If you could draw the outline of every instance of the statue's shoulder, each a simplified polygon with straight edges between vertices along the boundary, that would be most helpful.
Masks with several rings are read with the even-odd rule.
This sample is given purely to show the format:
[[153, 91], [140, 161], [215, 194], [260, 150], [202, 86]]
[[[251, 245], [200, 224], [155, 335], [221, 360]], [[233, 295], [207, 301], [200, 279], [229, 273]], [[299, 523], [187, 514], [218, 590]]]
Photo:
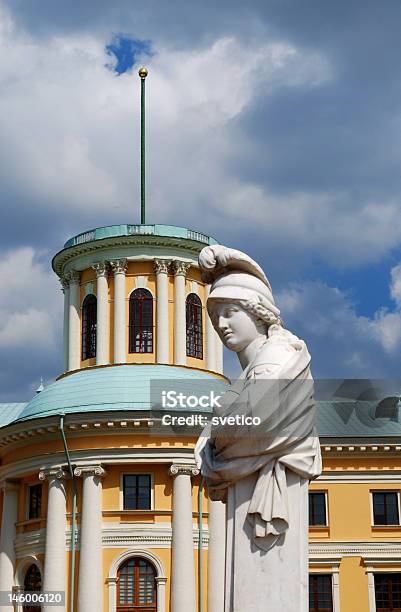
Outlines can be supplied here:
[[261, 376], [264, 374], [271, 374], [274, 370], [283, 365], [299, 350], [305, 345], [303, 341], [287, 330], [278, 325], [273, 325], [269, 330], [269, 335], [265, 342], [261, 347], [256, 356], [249, 371], [247, 376], [252, 378]]

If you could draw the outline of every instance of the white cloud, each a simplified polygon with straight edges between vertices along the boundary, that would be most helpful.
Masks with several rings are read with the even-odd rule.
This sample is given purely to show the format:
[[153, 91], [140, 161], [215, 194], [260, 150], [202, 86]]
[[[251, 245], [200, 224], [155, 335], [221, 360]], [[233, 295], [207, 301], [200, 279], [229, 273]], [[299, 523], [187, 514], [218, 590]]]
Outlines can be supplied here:
[[35, 252], [31, 247], [17, 249], [7, 253], [0, 259], [0, 285], [2, 289], [0, 296], [0, 349], [3, 358], [7, 360], [7, 349], [19, 347], [25, 353], [33, 355], [38, 351], [48, 351], [50, 355], [56, 349], [56, 341], [62, 314], [62, 300], [58, 290], [56, 277], [45, 265], [35, 260]]
[[[381, 308], [371, 317], [358, 315], [357, 310], [347, 294], [335, 287], [331, 287], [319, 281], [307, 281], [300, 284], [294, 284], [277, 294], [277, 301], [281, 309], [286, 323], [289, 328], [307, 341], [312, 355], [315, 370], [323, 377], [361, 377], [382, 378], [399, 377], [399, 363], [401, 356], [401, 309], [398, 301], [392, 310]], [[390, 290], [394, 299], [395, 279], [399, 279], [401, 264], [392, 269]]]

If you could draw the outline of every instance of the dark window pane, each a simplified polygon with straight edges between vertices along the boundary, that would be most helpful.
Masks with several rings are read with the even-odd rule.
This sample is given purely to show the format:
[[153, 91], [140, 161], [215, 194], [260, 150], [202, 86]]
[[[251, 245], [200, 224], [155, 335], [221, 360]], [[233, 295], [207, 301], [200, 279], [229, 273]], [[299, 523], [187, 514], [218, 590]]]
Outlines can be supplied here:
[[313, 574], [309, 576], [309, 608], [310, 612], [332, 612], [333, 608], [332, 597], [332, 579], [331, 575], [321, 574]]
[[203, 359], [203, 340], [202, 317], [202, 306], [200, 298], [196, 294], [192, 293], [187, 296], [186, 303], [186, 352], [187, 356], [194, 357], [199, 359]]
[[29, 487], [28, 491], [29, 497], [29, 513], [28, 518], [31, 519], [40, 518], [41, 514], [42, 489], [42, 484], [38, 484]]
[[123, 480], [123, 489], [124, 509], [134, 510], [139, 509], [150, 509], [151, 505], [151, 479], [150, 475], [124, 475]]
[[373, 492], [373, 503], [374, 525], [399, 525], [398, 499], [398, 492]]
[[397, 573], [380, 573], [374, 575], [375, 585], [376, 608], [378, 612], [400, 612], [401, 608], [401, 574]]
[[129, 304], [129, 353], [153, 353], [153, 300], [152, 295], [147, 289], [137, 289], [131, 293]]
[[82, 310], [82, 360], [96, 357], [96, 340], [97, 318], [97, 300], [95, 296], [91, 294], [86, 297], [83, 303]]
[[324, 492], [309, 492], [309, 525], [314, 526], [322, 526], [326, 525], [326, 496]]

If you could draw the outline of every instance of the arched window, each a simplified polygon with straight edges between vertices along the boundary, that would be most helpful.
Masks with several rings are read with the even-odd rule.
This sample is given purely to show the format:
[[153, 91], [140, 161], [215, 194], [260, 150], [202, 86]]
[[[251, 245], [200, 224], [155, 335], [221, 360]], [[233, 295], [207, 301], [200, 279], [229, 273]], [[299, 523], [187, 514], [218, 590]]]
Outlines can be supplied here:
[[93, 294], [89, 294], [84, 300], [82, 308], [82, 360], [96, 357], [96, 338], [97, 316], [97, 299]]
[[[40, 571], [36, 565], [33, 564], [29, 566], [27, 571], [25, 575], [24, 584], [24, 592], [40, 592], [42, 588], [42, 583]], [[39, 606], [27, 605], [23, 605], [23, 612], [40, 612], [42, 608]]]
[[117, 612], [156, 612], [157, 608], [156, 585], [156, 573], [153, 565], [146, 560], [140, 557], [134, 557], [125, 562], [118, 570], [117, 591]]
[[130, 297], [129, 304], [129, 353], [153, 353], [153, 301], [152, 294], [146, 289], [141, 288], [133, 291]]
[[186, 352], [187, 356], [194, 357], [199, 359], [203, 359], [203, 343], [202, 320], [202, 306], [200, 298], [194, 293], [190, 293], [187, 297], [186, 302]]

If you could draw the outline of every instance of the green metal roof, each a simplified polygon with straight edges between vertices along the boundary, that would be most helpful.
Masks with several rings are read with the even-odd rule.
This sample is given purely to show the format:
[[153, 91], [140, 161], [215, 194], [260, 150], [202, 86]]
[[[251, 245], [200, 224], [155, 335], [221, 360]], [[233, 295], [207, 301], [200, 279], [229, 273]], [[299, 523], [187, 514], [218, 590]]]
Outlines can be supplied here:
[[[0, 427], [17, 422], [43, 417], [72, 413], [120, 411], [125, 410], [134, 411], [149, 410], [160, 407], [160, 397], [163, 389], [177, 389], [188, 394], [208, 392], [212, 389], [217, 393], [223, 393], [228, 383], [205, 372], [194, 369], [163, 365], [136, 365], [132, 364], [89, 369], [76, 372], [60, 379], [35, 396], [29, 403], [8, 403], [0, 404]], [[395, 401], [393, 410], [386, 417], [377, 413], [377, 401], [335, 401], [318, 401], [316, 407], [316, 426], [320, 438], [397, 438], [401, 438], [401, 428], [400, 407]], [[193, 409], [198, 413], [202, 408]], [[208, 408], [203, 412], [211, 412]]]
[[159, 408], [163, 390], [177, 389], [189, 395], [202, 389], [202, 393], [212, 388], [222, 393], [227, 385], [225, 381], [201, 370], [165, 365], [131, 365], [112, 366], [82, 370], [63, 377], [39, 393], [25, 406], [14, 420], [18, 421], [70, 413], [125, 410], [135, 411]]
[[379, 411], [377, 401], [360, 401], [356, 400], [340, 401], [321, 401], [317, 402], [316, 418], [316, 427], [320, 437], [361, 438], [372, 437], [376, 438], [394, 436], [401, 437], [400, 407], [397, 399], [394, 403], [394, 407], [386, 417]]
[[177, 238], [181, 238], [200, 242], [206, 245], [213, 244], [217, 244], [217, 241], [213, 238], [195, 230], [175, 226], [160, 224], [147, 225], [141, 224], [121, 224], [97, 228], [83, 232], [67, 241], [63, 248], [67, 248], [92, 241], [121, 236], [150, 235]]
[[6, 426], [18, 418], [23, 410], [27, 404], [25, 403], [0, 403], [0, 427]]

